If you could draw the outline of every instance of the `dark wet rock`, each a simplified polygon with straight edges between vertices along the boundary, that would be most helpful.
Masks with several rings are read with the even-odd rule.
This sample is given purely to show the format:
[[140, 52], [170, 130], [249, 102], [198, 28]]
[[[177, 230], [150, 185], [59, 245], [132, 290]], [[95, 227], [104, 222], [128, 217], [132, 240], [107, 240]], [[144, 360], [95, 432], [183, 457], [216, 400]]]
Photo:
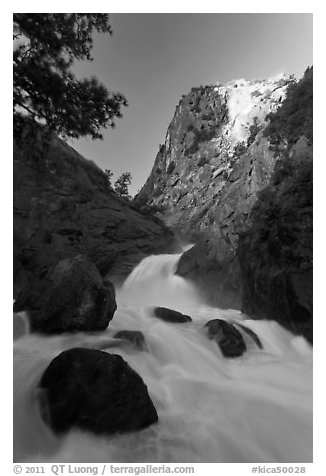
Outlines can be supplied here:
[[246, 326], [243, 325], [238, 323], [232, 323], [234, 324], [239, 328], [245, 332], [255, 343], [259, 349], [263, 349], [263, 346], [259, 338], [256, 333]]
[[[219, 177], [215, 180], [220, 183], [219, 193], [215, 196], [211, 196], [210, 190], [200, 198], [205, 204], [204, 214], [198, 213], [193, 218], [193, 229], [200, 228], [195, 237], [194, 235], [195, 246], [183, 253], [176, 270], [176, 274], [193, 281], [210, 304], [223, 308], [241, 309], [241, 275], [237, 252], [239, 235], [245, 230], [248, 219], [248, 215], [257, 198], [257, 193], [270, 179], [275, 161], [273, 154], [268, 147], [268, 142], [263, 138], [257, 138], [257, 142], [253, 143], [243, 155], [232, 164], [233, 170], [227, 181]], [[236, 172], [236, 178], [231, 179]], [[189, 203], [187, 208], [192, 209]], [[189, 226], [185, 222], [185, 227]]]
[[54, 135], [49, 148], [39, 157], [35, 152], [39, 144], [33, 142], [34, 138], [24, 137], [22, 146], [18, 146], [18, 141], [14, 141], [13, 189], [14, 229], [14, 296], [45, 269], [49, 268], [65, 258], [71, 258], [79, 254], [87, 255], [97, 267], [102, 276], [106, 276], [115, 284], [121, 283], [136, 265], [145, 257], [152, 254], [175, 252], [179, 249], [174, 235], [159, 219], [142, 213], [126, 200], [119, 198], [109, 186], [106, 174], [92, 162], [84, 158], [66, 143]]
[[14, 311], [28, 311], [31, 331], [49, 334], [77, 331], [95, 331], [104, 330], [112, 319], [116, 308], [115, 293], [113, 285], [108, 280], [104, 283], [96, 266], [86, 256], [79, 255], [73, 258], [64, 259], [34, 280], [19, 293], [14, 305]]
[[311, 343], [313, 339], [313, 220], [312, 149], [307, 148], [300, 154], [282, 158], [275, 171], [273, 184], [262, 191], [250, 215], [250, 224], [241, 236], [239, 241], [238, 254], [242, 277], [242, 311], [253, 318], [273, 319], [294, 333], [304, 335]]
[[214, 339], [218, 345], [222, 353], [226, 357], [237, 357], [242, 355], [246, 350], [246, 346], [243, 338], [240, 332], [231, 324], [223, 320], [219, 319], [215, 319], [207, 322], [205, 326], [208, 330], [208, 335], [210, 339]]
[[43, 393], [41, 411], [43, 418], [56, 433], [63, 433], [73, 428], [78, 428], [98, 434], [110, 434], [130, 432], [142, 429], [158, 421], [158, 416], [152, 401], [149, 397], [146, 385], [142, 379], [119, 355], [111, 354], [97, 350], [81, 348], [74, 348], [63, 352], [51, 362], [40, 380], [39, 387]]
[[127, 330], [121, 330], [114, 334], [114, 338], [119, 339], [121, 339], [127, 341], [133, 345], [135, 347], [140, 350], [145, 350], [147, 347], [145, 339], [143, 334], [141, 331]]
[[239, 266], [235, 256], [228, 251], [223, 245], [217, 237], [215, 241], [212, 237], [208, 239], [200, 239], [195, 246], [183, 253], [177, 265], [176, 274], [192, 281], [205, 300], [209, 303], [220, 308], [227, 308], [240, 309], [241, 303]]
[[189, 316], [181, 313], [177, 311], [162, 307], [155, 307], [154, 310], [154, 316], [164, 321], [172, 323], [182, 323], [191, 322], [192, 318]]
[[243, 291], [243, 298], [242, 311], [249, 315], [252, 319], [259, 319], [263, 318], [277, 321], [286, 328], [293, 332], [305, 336], [309, 342], [313, 343], [313, 275], [312, 270], [295, 269], [294, 266], [285, 267], [278, 270], [279, 262], [276, 264], [271, 257], [267, 259], [267, 263], [261, 255], [255, 253], [253, 261], [248, 261], [248, 254], [254, 250], [254, 246], [247, 241], [241, 245], [241, 255], [244, 259], [242, 269], [243, 274], [247, 279], [244, 284]]

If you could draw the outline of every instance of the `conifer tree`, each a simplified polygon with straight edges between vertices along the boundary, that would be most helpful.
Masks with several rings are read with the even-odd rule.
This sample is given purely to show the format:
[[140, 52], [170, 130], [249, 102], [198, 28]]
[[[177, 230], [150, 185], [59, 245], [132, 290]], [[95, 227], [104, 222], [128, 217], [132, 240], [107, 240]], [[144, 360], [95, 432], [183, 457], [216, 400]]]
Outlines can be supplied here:
[[112, 34], [108, 14], [54, 13], [15, 13], [13, 17], [14, 23], [14, 45], [13, 66], [14, 88], [13, 108], [14, 112], [14, 129], [16, 133], [26, 117], [46, 125], [49, 131], [53, 131], [64, 137], [78, 138], [82, 136], [90, 136], [94, 139], [102, 138], [101, 129], [107, 127], [115, 127], [114, 119], [122, 116], [120, 107], [128, 105], [125, 97], [119, 93], [112, 93], [95, 78], [78, 80], [73, 74], [71, 68], [75, 60], [85, 60], [92, 61], [91, 51], [93, 44], [92, 34], [94, 31]]

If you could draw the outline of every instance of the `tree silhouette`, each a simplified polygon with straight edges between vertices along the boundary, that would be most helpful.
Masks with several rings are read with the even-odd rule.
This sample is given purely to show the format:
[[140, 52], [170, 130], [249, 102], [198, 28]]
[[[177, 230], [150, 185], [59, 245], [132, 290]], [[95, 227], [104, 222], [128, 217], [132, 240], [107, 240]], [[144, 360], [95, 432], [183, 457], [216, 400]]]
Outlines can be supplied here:
[[130, 172], [125, 172], [115, 181], [114, 188], [115, 192], [121, 197], [128, 199], [128, 200], [131, 199], [128, 188], [131, 183], [132, 177]]
[[35, 121], [45, 124], [50, 132], [54, 131], [64, 137], [76, 138], [89, 135], [94, 139], [102, 138], [101, 129], [109, 126], [114, 127], [114, 119], [122, 116], [120, 107], [128, 105], [125, 97], [119, 93], [109, 92], [96, 78], [77, 80], [70, 70], [74, 60], [92, 60], [91, 51], [93, 44], [92, 33], [94, 31], [112, 34], [108, 14], [54, 13], [17, 13], [13, 15], [14, 25], [14, 46], [13, 65], [14, 87], [14, 130], [17, 134], [26, 116]]
[[113, 173], [110, 169], [105, 169], [104, 171], [107, 177], [109, 187], [112, 188], [111, 178], [112, 178], [114, 174]]

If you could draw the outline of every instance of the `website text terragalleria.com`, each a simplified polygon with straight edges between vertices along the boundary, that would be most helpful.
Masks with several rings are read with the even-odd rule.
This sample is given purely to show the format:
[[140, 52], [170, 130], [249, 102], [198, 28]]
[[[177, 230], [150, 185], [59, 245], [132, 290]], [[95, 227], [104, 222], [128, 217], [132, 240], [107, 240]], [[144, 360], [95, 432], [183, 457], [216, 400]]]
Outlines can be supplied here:
[[[95, 475], [102, 474], [100, 475], [109, 474], [132, 474], [136, 476], [143, 474], [194, 474], [195, 471], [193, 466], [172, 466], [163, 464], [157, 465], [148, 464], [140, 466], [121, 466], [110, 464], [98, 465], [87, 465], [57, 464], [54, 464], [48, 465], [46, 469], [51, 471], [51, 473], [57, 476], [67, 474], [90, 474]], [[25, 469], [21, 465], [14, 465], [14, 474], [26, 473], [33, 474], [45, 474], [45, 466], [32, 466], [26, 465]]]
[[123, 464], [58, 464], [47, 464], [42, 465], [34, 464], [15, 464], [13, 467], [13, 474], [43, 474], [61, 476], [72, 474], [111, 475], [133, 475], [138, 476], [142, 474], [196, 474], [200, 476], [203, 474], [216, 476], [216, 466], [218, 466], [220, 475], [229, 476], [251, 474], [302, 474], [307, 473], [307, 475], [314, 474], [318, 474], [313, 471], [315, 465], [311, 464], [286, 464], [280, 465], [274, 464], [264, 465], [242, 464], [221, 464], [217, 465], [211, 464], [195, 464], [191, 465], [169, 464], [131, 464], [127, 465]]

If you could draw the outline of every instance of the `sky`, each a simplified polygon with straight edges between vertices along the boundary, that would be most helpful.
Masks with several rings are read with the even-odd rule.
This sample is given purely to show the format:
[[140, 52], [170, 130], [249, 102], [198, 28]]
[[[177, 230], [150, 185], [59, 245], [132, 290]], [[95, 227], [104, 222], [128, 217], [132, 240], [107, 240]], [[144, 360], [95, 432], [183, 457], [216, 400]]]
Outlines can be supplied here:
[[78, 78], [96, 76], [110, 91], [120, 92], [127, 98], [129, 106], [122, 110], [123, 118], [116, 121], [116, 128], [104, 130], [104, 140], [81, 139], [70, 141], [71, 145], [87, 158], [92, 160], [103, 169], [109, 169], [114, 173], [113, 182], [122, 172], [129, 171], [132, 175], [131, 195], [135, 194], [145, 182], [152, 168], [160, 144], [164, 143], [166, 132], [180, 98], [194, 86], [228, 82], [233, 79], [263, 79], [280, 73], [293, 74], [300, 78], [307, 66], [313, 64], [312, 47], [312, 14], [296, 13], [238, 14], [234, 13], [158, 14], [110, 14], [110, 21], [114, 35], [102, 34], [94, 35], [93, 61], [74, 64], [74, 72]]
[[[292, 73], [301, 76], [307, 65], [312, 63], [312, 15], [302, 14], [211, 14], [177, 15], [112, 14], [111, 20], [114, 31], [113, 37], [101, 35], [96, 38], [93, 54], [95, 58], [94, 62], [81, 64], [75, 70], [82, 76], [97, 76], [110, 89], [123, 92], [131, 105], [125, 109], [123, 119], [117, 121], [117, 129], [105, 131], [104, 141], [78, 140], [72, 145], [85, 156], [93, 160], [102, 168], [111, 168], [117, 175], [129, 169], [133, 175], [133, 192], [143, 185], [152, 167], [156, 155], [158, 144], [164, 141], [166, 131], [181, 95], [187, 93], [194, 85], [228, 81], [235, 78], [264, 78], [279, 72]], [[322, 101], [326, 74], [324, 61], [325, 21], [323, 2], [280, 2], [276, 0], [271, 4], [256, 1], [256, 10], [264, 9], [314, 11], [315, 40], [314, 51], [318, 68], [314, 76], [314, 90], [318, 93], [318, 99], [315, 103], [316, 117], [322, 119], [314, 124], [314, 147], [316, 158], [324, 155], [324, 105]], [[314, 266], [314, 307], [317, 317], [324, 314], [325, 262], [324, 243], [326, 230], [324, 217], [325, 203], [325, 161], [316, 159], [314, 179], [314, 249], [318, 258]], [[8, 73], [1, 76], [3, 96], [2, 129], [6, 138], [12, 136], [12, 125], [8, 119], [12, 113], [12, 11], [44, 11], [44, 3], [39, 2], [39, 7], [35, 8], [35, 2], [11, 2], [4, 2], [2, 8], [10, 9], [2, 28], [2, 58], [7, 66]], [[12, 280], [8, 279], [8, 270], [12, 270], [12, 239], [10, 233], [5, 232], [1, 234], [2, 268], [3, 315], [10, 315], [12, 311]], [[12, 161], [3, 159], [3, 178], [1, 204], [1, 215], [5, 223], [5, 230], [12, 230], [12, 180], [7, 180], [12, 174]], [[325, 453], [322, 425], [315, 425], [314, 454], [314, 464], [315, 474], [324, 469]], [[315, 412], [320, 422], [326, 414], [323, 399], [324, 381], [317, 367], [315, 386]], [[323, 363], [322, 345], [318, 345], [325, 334], [325, 319], [316, 319], [316, 330], [315, 363]], [[72, 8], [71, 3], [57, 1], [50, 7], [59, 11], [79, 11], [82, 5], [78, 1]], [[12, 357], [12, 341], [6, 339], [1, 347], [3, 363]], [[244, 10], [251, 2], [235, 1], [229, 4], [221, 2], [225, 8]], [[12, 156], [12, 144], [5, 139], [3, 146], [5, 159]], [[12, 454], [12, 438], [6, 438], [3, 456]], [[3, 369], [9, 383], [12, 378], [11, 365]], [[5, 319], [4, 332], [11, 333], [11, 319]], [[116, 10], [126, 9], [122, 1], [117, 3]], [[8, 411], [7, 427], [10, 431], [12, 419]], [[93, 11], [105, 11], [107, 1], [101, 10], [93, 6]], [[8, 405], [12, 402], [9, 384]], [[215, 9], [219, 7], [219, 2], [211, 2]], [[153, 9], [158, 5], [152, 3], [146, 8]]]

